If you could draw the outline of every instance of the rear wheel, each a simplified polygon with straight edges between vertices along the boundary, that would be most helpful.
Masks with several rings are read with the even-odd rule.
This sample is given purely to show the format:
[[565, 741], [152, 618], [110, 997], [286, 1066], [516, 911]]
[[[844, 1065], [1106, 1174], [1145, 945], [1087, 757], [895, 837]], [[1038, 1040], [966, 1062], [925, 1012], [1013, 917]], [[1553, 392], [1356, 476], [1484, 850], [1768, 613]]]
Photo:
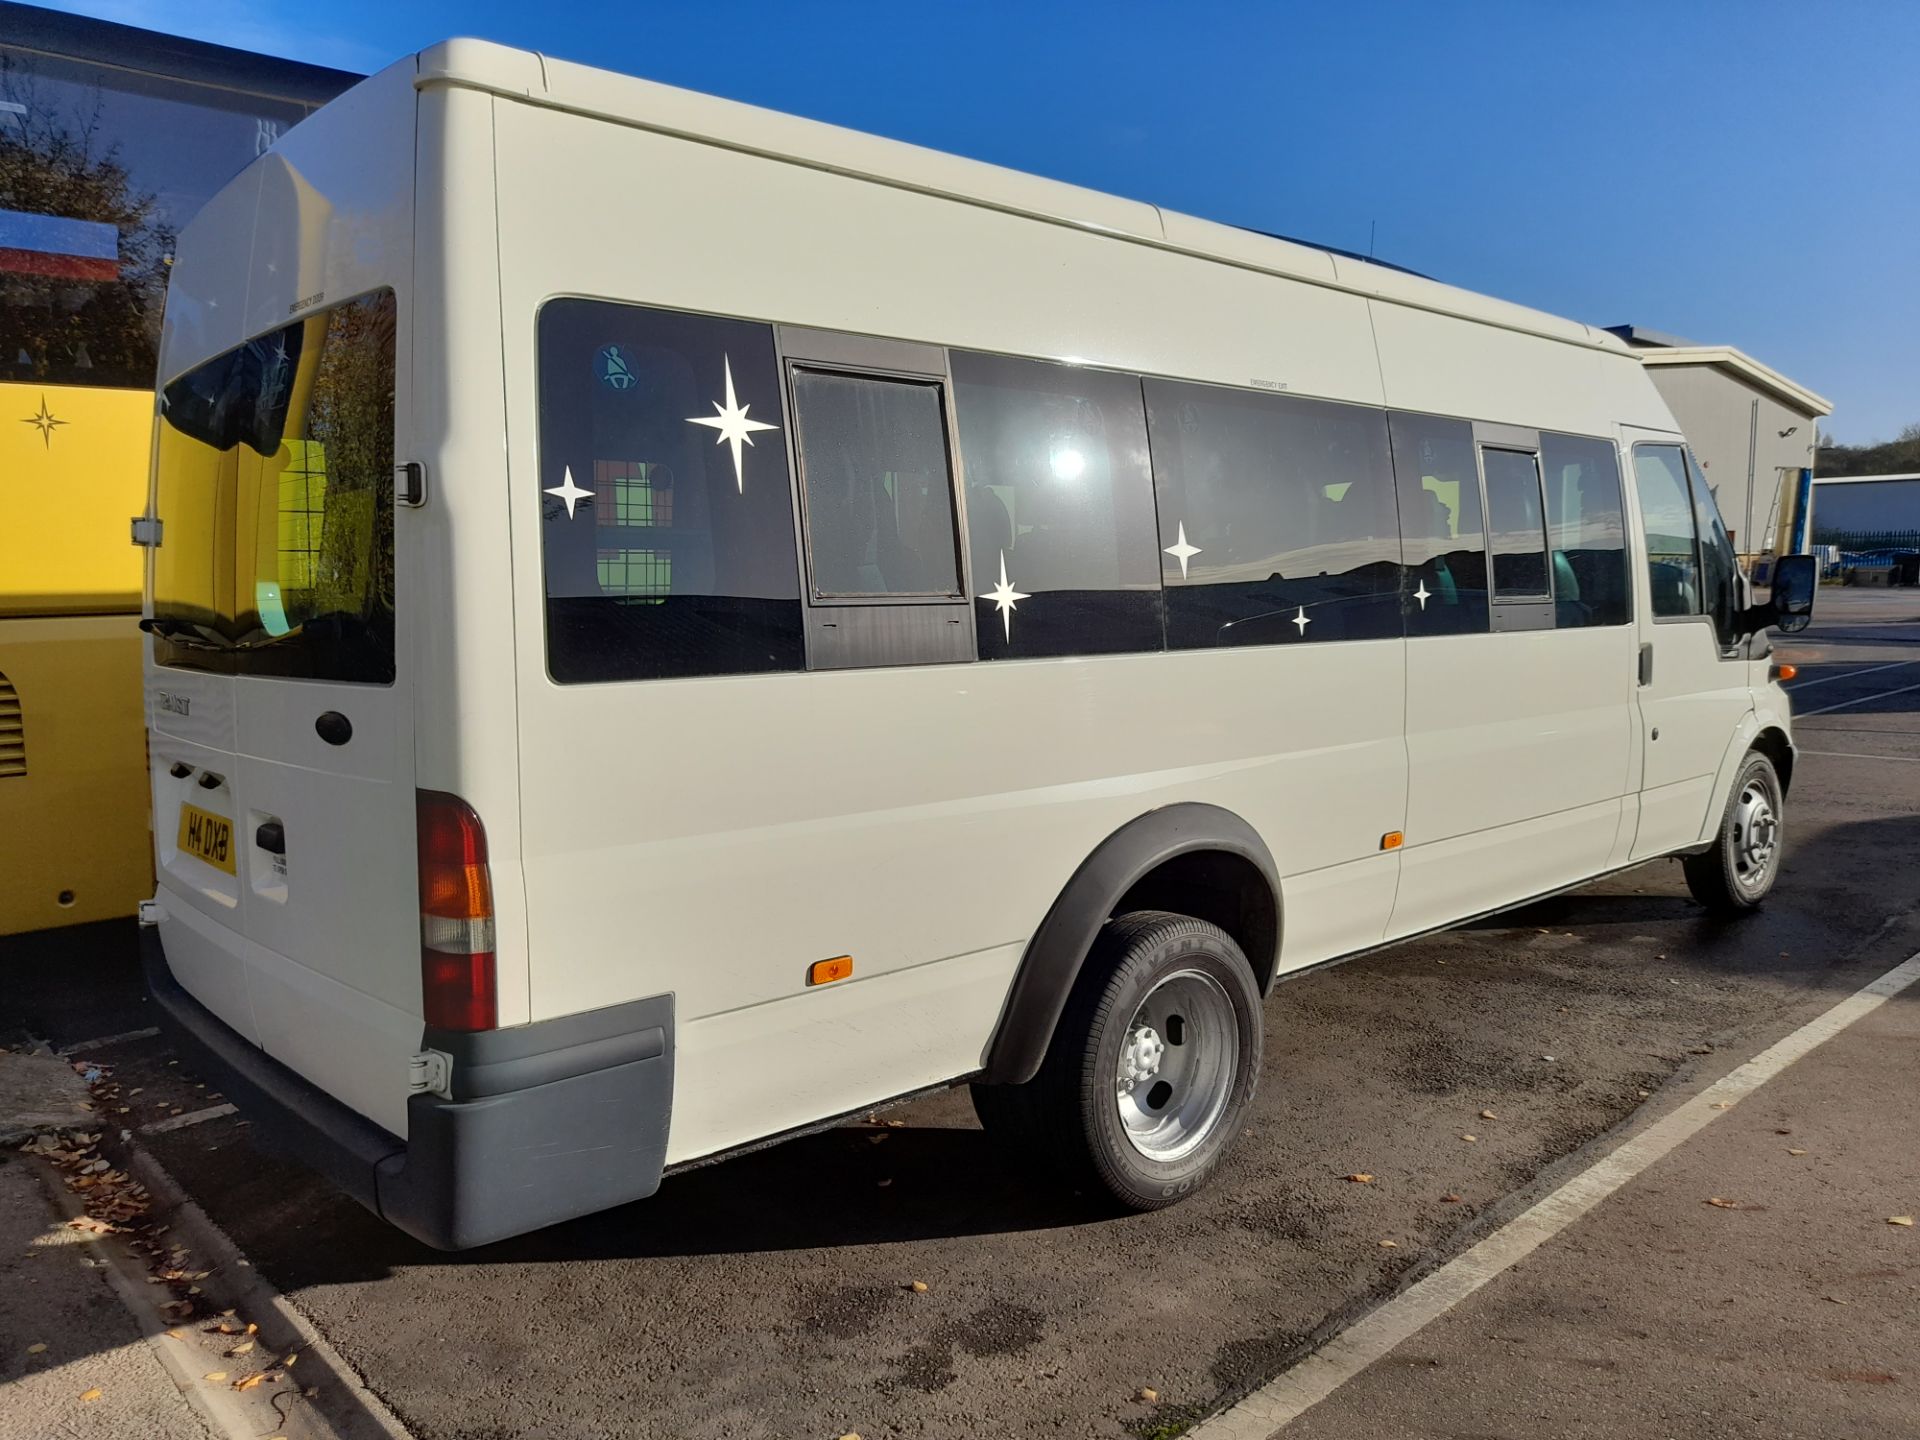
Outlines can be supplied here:
[[1703, 906], [1719, 914], [1732, 916], [1750, 912], [1764, 900], [1777, 879], [1781, 853], [1783, 796], [1777, 774], [1769, 757], [1756, 751], [1748, 754], [1735, 780], [1713, 847], [1699, 854], [1682, 857], [1688, 889]]
[[1114, 918], [1102, 928], [1037, 1076], [1025, 1085], [972, 1087], [976, 1111], [989, 1134], [1080, 1186], [1095, 1186], [1129, 1209], [1149, 1210], [1172, 1204], [1206, 1183], [1242, 1126], [1256, 1087], [1262, 1051], [1261, 998], [1248, 961], [1229, 935], [1207, 922], [1174, 913], [1142, 911]]

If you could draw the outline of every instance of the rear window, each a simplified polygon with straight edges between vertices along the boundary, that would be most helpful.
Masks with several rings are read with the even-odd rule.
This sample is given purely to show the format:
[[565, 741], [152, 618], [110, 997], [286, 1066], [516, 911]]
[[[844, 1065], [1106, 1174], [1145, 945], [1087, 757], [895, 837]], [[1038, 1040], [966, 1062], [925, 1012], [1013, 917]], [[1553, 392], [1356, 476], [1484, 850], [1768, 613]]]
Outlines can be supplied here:
[[721, 675], [806, 668], [787, 438], [771, 326], [594, 300], [565, 298], [547, 302], [538, 315], [540, 474], [549, 673], [562, 683]]
[[394, 680], [393, 468], [394, 464], [395, 298], [385, 289], [314, 314], [203, 363], [161, 388], [154, 508], [163, 528], [154, 561], [152, 629], [159, 663], [233, 673], [384, 684]]

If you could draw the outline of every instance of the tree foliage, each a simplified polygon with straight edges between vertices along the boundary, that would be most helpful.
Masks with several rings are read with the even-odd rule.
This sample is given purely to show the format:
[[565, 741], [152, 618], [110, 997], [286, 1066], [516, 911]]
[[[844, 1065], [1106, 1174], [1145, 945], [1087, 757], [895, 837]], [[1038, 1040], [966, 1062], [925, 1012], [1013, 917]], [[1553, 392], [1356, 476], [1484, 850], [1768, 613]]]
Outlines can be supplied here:
[[1820, 477], [1915, 473], [1920, 471], [1920, 423], [1905, 426], [1896, 439], [1871, 445], [1853, 446], [1829, 442], [1824, 436], [1820, 442], [1816, 458], [1816, 475]]

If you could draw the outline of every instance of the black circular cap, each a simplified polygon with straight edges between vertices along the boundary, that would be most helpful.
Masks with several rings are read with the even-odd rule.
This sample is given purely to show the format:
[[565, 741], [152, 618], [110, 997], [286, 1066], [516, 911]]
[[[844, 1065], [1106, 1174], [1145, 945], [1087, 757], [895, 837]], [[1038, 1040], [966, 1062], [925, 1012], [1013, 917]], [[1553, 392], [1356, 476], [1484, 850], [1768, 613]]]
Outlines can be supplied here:
[[331, 745], [338, 746], [346, 744], [352, 737], [352, 726], [348, 717], [338, 711], [326, 711], [316, 719], [315, 726], [316, 732], [322, 740]]

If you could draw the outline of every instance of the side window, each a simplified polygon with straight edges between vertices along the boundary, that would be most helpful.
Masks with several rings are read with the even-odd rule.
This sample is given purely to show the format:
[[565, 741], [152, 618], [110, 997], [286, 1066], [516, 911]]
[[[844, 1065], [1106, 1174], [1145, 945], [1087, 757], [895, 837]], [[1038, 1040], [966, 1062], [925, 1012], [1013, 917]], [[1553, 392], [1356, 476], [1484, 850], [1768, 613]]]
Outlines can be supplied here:
[[544, 305], [538, 319], [540, 474], [549, 671], [561, 683], [731, 674], [804, 669], [805, 655], [789, 475], [772, 327], [585, 299], [557, 299]]
[[1740, 605], [1738, 569], [1735, 550], [1705, 476], [1691, 452], [1686, 451], [1685, 458], [1693, 489], [1694, 509], [1700, 549], [1703, 605], [1706, 613], [1713, 617], [1722, 649], [1733, 649], [1740, 640], [1736, 621]]
[[1389, 417], [1404, 560], [1403, 606], [1408, 636], [1488, 631], [1489, 623], [1486, 546], [1471, 424], [1464, 421], [1400, 413]]
[[1631, 615], [1620, 476], [1614, 444], [1604, 440], [1546, 433], [1541, 436], [1541, 461], [1544, 477], [1557, 627], [1561, 629], [1625, 624]]
[[951, 355], [957, 429], [967, 487], [966, 510], [980, 659], [1158, 650], [1164, 643], [1160, 574], [1152, 482], [1141, 381], [1133, 377], [1056, 364], [958, 352]]
[[1400, 545], [1386, 417], [1380, 410], [1202, 385], [1149, 379], [1145, 384], [1158, 512], [1169, 647], [1182, 648], [1384, 638], [1400, 636]]
[[839, 373], [796, 367], [793, 376], [794, 414], [801, 455], [811, 581], [814, 595], [822, 599], [959, 596], [960, 575], [945, 429], [938, 385], [919, 381]]
[[1679, 445], [1636, 445], [1633, 452], [1636, 484], [1639, 501], [1654, 616], [1673, 617], [1704, 614], [1701, 573], [1696, 541], [1694, 511]]
[[1538, 462], [1533, 452], [1489, 447], [1482, 450], [1491, 543], [1495, 601], [1544, 599], [1551, 593]]

